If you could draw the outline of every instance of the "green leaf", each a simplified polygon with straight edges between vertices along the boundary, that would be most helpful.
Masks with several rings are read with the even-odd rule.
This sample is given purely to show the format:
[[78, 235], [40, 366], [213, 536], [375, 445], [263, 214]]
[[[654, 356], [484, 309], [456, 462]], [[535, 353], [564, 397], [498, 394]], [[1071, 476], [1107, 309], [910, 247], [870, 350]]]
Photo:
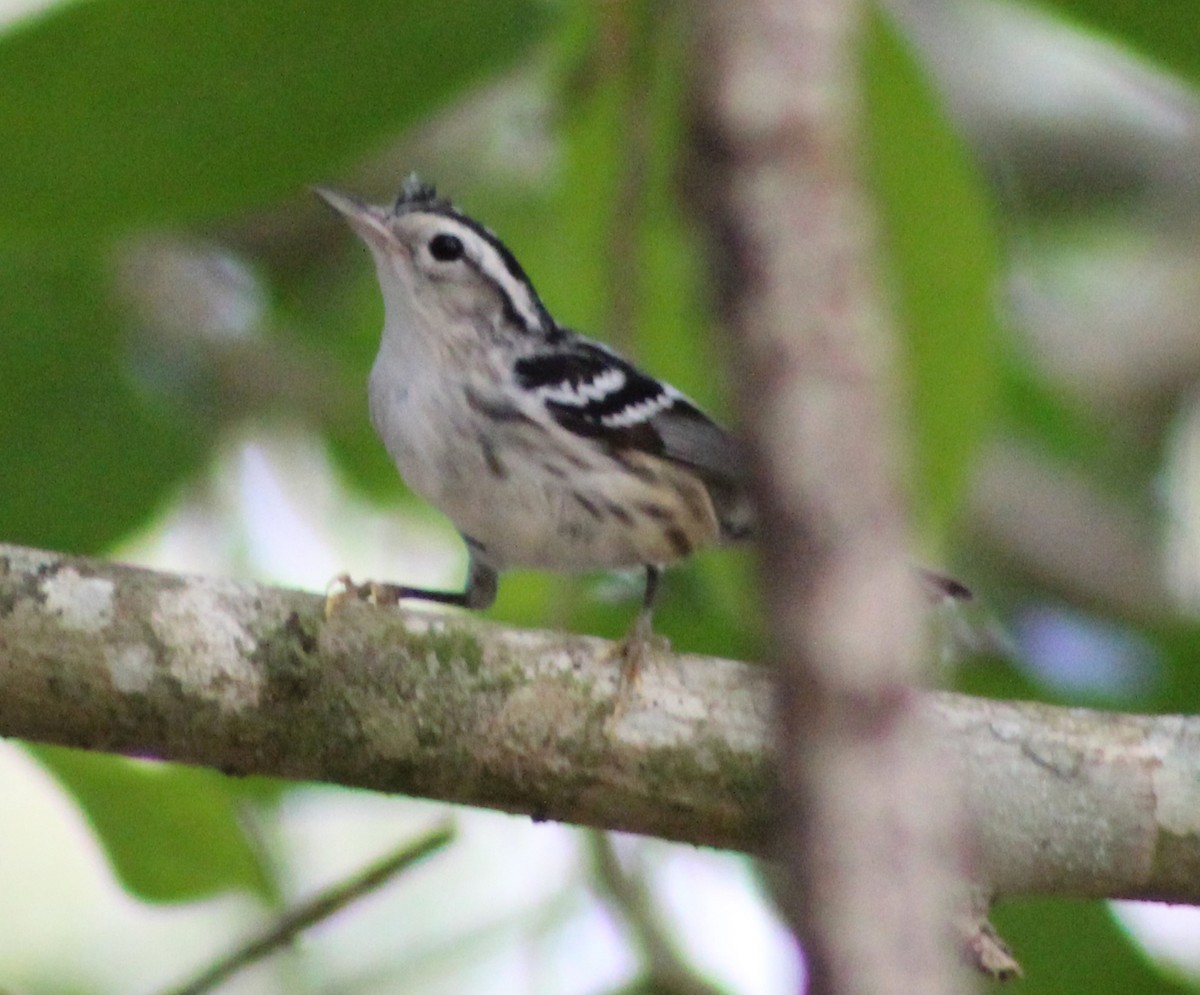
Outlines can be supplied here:
[[271, 876], [238, 819], [238, 806], [251, 795], [261, 800], [266, 779], [253, 779], [247, 787], [210, 770], [130, 759], [58, 747], [30, 746], [32, 752], [79, 804], [106, 852], [114, 872], [128, 892], [150, 902], [182, 902], [206, 897], [234, 888], [255, 893], [275, 905], [279, 899]]
[[266, 201], [344, 167], [481, 76], [511, 63], [541, 34], [544, 6], [525, 0], [343, 0], [319, 5], [273, 0], [162, 3], [158, 0], [94, 0], [57, 6], [45, 16], [20, 23], [0, 38], [0, 199], [0, 236], [79, 239], [85, 232], [213, 218]]
[[1093, 0], [1043, 0], [1044, 4], [1078, 24], [1097, 30], [1194, 82], [1200, 82], [1200, 18], [1195, 0]]
[[1152, 965], [1117, 924], [1103, 902], [1054, 899], [1004, 901], [997, 906], [991, 919], [1002, 937], [1009, 943], [1024, 972], [1024, 978], [1010, 987], [1014, 995], [1094, 995], [1098, 993], [1120, 993], [1124, 995], [1167, 995], [1195, 990], [1172, 983]]
[[1000, 380], [996, 296], [1000, 270], [998, 236], [982, 174], [912, 57], [889, 23], [878, 13], [870, 21], [865, 39], [864, 60], [869, 175], [875, 191], [897, 313], [901, 323], [916, 444], [916, 502], [925, 537], [942, 537], [961, 502], [973, 455], [991, 426]]
[[146, 520], [178, 482], [201, 459], [200, 432], [136, 387], [115, 313], [110, 307], [107, 274], [98, 259], [0, 251], [0, 387], [4, 416], [0, 423], [0, 460], [7, 483], [0, 492], [0, 534], [10, 541], [82, 552], [99, 551]]

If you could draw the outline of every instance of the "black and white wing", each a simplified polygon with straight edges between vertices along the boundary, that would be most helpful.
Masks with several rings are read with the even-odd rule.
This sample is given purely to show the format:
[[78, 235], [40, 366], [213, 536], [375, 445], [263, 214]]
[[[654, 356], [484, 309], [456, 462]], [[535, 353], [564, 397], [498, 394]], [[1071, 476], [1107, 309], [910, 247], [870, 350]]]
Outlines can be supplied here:
[[518, 384], [536, 395], [559, 425], [580, 436], [592, 438], [615, 449], [637, 450], [687, 466], [705, 483], [730, 533], [743, 533], [747, 527], [734, 525], [733, 518], [745, 519], [740, 509], [734, 515], [734, 505], [745, 505], [743, 460], [736, 440], [673, 387], [646, 374], [600, 344], [574, 336], [554, 348], [520, 359], [513, 368]]

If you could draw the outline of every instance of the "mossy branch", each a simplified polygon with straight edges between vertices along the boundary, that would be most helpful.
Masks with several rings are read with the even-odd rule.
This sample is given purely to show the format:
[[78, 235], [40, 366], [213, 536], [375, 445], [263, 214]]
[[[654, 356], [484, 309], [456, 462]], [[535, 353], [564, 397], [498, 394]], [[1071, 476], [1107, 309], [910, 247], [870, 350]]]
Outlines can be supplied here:
[[[606, 640], [500, 627], [460, 613], [435, 614], [346, 603], [327, 620], [320, 595], [253, 584], [176, 575], [0, 544], [0, 735], [204, 765], [224, 771], [339, 783], [740, 850], [761, 851], [770, 821], [770, 676], [764, 668], [717, 658], [651, 653], [633, 692], [614, 709], [619, 669]], [[999, 893], [1149, 898], [1200, 903], [1200, 718], [1131, 716], [933, 693], [920, 702], [961, 771], [982, 844], [971, 872]]]

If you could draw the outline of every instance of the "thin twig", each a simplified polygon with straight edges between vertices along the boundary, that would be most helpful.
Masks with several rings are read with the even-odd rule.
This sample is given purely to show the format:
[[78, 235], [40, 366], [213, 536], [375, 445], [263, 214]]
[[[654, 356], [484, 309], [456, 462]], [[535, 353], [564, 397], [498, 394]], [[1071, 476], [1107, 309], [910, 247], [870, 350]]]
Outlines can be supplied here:
[[236, 972], [264, 958], [292, 941], [301, 931], [331, 916], [346, 906], [385, 884], [393, 877], [419, 861], [447, 845], [454, 838], [454, 826], [447, 822], [350, 878], [328, 889], [286, 914], [271, 928], [219, 960], [181, 987], [168, 990], [170, 995], [202, 995], [213, 990]]
[[622, 867], [609, 833], [593, 832], [588, 835], [595, 874], [594, 878], [602, 897], [625, 921], [634, 936], [648, 970], [648, 976], [637, 990], [653, 991], [662, 995], [720, 995], [721, 990], [700, 975], [680, 952], [661, 922], [646, 884], [638, 874]]

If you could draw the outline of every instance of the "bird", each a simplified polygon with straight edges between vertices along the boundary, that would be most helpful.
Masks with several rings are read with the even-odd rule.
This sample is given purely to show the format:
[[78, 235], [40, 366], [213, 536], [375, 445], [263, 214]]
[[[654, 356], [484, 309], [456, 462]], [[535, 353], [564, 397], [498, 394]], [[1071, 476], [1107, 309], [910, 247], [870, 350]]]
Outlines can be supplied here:
[[560, 572], [641, 569], [645, 579], [640, 609], [624, 643], [627, 657], [636, 661], [650, 634], [661, 572], [704, 546], [750, 539], [756, 521], [740, 442], [681, 391], [645, 372], [610, 347], [567, 328], [550, 314], [516, 257], [494, 232], [437, 195], [436, 188], [413, 175], [390, 206], [373, 205], [328, 186], [312, 189], [348, 223], [372, 254], [386, 312], [379, 348], [368, 382], [369, 410], [374, 427], [408, 488], [445, 514], [461, 534], [469, 555], [465, 586], [457, 592], [338, 579], [351, 594], [387, 604], [411, 598], [483, 610], [495, 601], [500, 573], [512, 567]]
[[[444, 513], [458, 530], [468, 551], [467, 579], [459, 592], [337, 578], [347, 593], [379, 603], [424, 600], [483, 611], [495, 601], [501, 572], [518, 567], [570, 573], [638, 568], [645, 576], [641, 607], [621, 647], [626, 680], [635, 675], [652, 633], [652, 618], [663, 570], [703, 547], [753, 539], [757, 520], [741, 441], [677, 388], [652, 376], [608, 346], [568, 328], [551, 315], [516, 257], [494, 232], [438, 195], [435, 187], [412, 174], [390, 206], [373, 205], [329, 186], [312, 189], [345, 220], [372, 253], [384, 304], [384, 326], [367, 387], [372, 424], [408, 488]], [[972, 592], [955, 579], [920, 567], [918, 574], [932, 598], [966, 601]]]

